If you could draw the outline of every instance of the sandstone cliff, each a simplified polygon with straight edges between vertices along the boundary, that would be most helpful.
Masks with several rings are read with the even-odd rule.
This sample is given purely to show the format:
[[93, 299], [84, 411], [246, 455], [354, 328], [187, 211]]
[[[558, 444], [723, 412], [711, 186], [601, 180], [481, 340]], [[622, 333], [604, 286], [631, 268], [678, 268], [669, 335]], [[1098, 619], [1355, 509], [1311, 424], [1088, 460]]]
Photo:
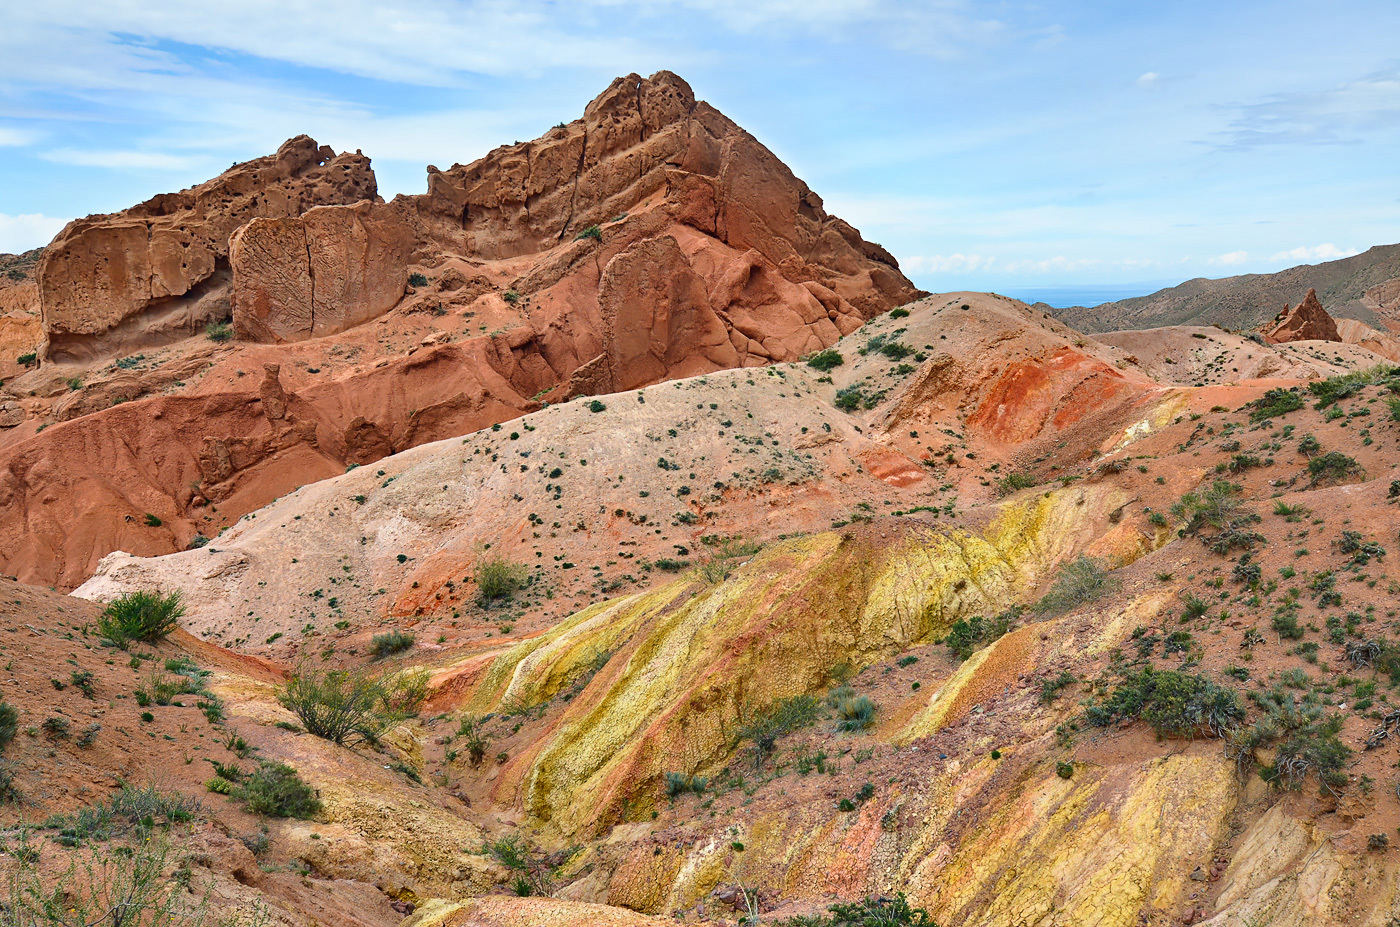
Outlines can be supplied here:
[[206, 322], [227, 318], [229, 311], [229, 236], [253, 218], [297, 216], [314, 205], [352, 202], [376, 196], [375, 180], [367, 158], [359, 154], [337, 154], [304, 135], [285, 142], [276, 154], [234, 166], [218, 177], [185, 191], [160, 195], [120, 213], [90, 216], [70, 223], [46, 249], [37, 274], [47, 341], [47, 356], [56, 360], [106, 356], [187, 336]]
[[[471, 164], [429, 169], [427, 193], [382, 201], [365, 157], [334, 153], [304, 137], [188, 191], [162, 196], [125, 212], [73, 222], [46, 251], [37, 277], [46, 343], [38, 369], [24, 369], [0, 401], [0, 510], [24, 537], [0, 555], [0, 568], [37, 582], [76, 586], [111, 549], [151, 554], [180, 549], [299, 485], [422, 443], [463, 434], [573, 396], [629, 389], [677, 377], [791, 360], [829, 345], [877, 314], [918, 296], [891, 256], [823, 209], [821, 200], [755, 139], [695, 96], [680, 77], [619, 78], [576, 119], [534, 141], [498, 149]], [[197, 337], [206, 322], [229, 319], [237, 337], [226, 344]], [[283, 398], [270, 404], [257, 375], [270, 365]]]

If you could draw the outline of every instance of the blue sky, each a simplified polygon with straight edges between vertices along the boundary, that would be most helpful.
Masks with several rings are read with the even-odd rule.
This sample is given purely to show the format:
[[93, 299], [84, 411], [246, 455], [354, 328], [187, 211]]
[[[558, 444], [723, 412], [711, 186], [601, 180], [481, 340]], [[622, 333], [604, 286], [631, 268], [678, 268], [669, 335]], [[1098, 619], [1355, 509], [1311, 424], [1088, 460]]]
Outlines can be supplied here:
[[1393, 2], [998, 2], [858, 0], [463, 0], [203, 3], [186, 0], [50, 0], [8, 8], [0, 35], [0, 252], [44, 244], [69, 217], [124, 208], [155, 193], [189, 186], [303, 131], [338, 149], [359, 148], [372, 157], [383, 194], [422, 192], [425, 164], [467, 163], [498, 144], [536, 137], [556, 122], [571, 120], [615, 75], [669, 68], [776, 152], [842, 216], [888, 247], [920, 285], [935, 290], [1105, 285], [1270, 271], [1400, 240], [1400, 4]]

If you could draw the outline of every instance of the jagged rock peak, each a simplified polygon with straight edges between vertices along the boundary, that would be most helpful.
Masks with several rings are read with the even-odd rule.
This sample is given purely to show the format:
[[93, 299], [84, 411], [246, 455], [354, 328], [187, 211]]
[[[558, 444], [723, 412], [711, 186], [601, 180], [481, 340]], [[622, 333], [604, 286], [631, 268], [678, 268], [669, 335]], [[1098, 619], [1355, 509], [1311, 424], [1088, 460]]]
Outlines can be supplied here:
[[1286, 305], [1266, 331], [1265, 338], [1273, 343], [1279, 343], [1308, 340], [1341, 341], [1342, 339], [1335, 322], [1318, 300], [1315, 288], [1310, 288], [1304, 298], [1297, 307], [1291, 308]]

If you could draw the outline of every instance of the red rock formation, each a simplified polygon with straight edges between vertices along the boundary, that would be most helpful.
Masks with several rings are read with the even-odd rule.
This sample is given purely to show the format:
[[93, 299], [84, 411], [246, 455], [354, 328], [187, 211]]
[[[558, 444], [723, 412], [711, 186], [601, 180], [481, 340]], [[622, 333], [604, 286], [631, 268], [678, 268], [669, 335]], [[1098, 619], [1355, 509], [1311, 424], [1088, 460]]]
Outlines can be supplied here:
[[[274, 343], [332, 334], [384, 313], [400, 299], [411, 255], [434, 267], [451, 257], [490, 262], [540, 255], [512, 288], [522, 294], [535, 293], [579, 272], [578, 259], [589, 253], [589, 235], [572, 248], [579, 235], [590, 230], [601, 243], [603, 228], [622, 233], [624, 247], [648, 238], [677, 237], [679, 227], [697, 230], [725, 254], [708, 262], [716, 273], [704, 274], [712, 310], [750, 312], [778, 302], [793, 310], [788, 317], [727, 326], [760, 343], [774, 332], [767, 323], [778, 322], [783, 337], [826, 316], [859, 322], [918, 295], [890, 255], [823, 210], [821, 200], [755, 139], [708, 105], [696, 101], [689, 86], [674, 74], [662, 71], [651, 78], [621, 77], [586, 108], [584, 117], [531, 142], [500, 148], [474, 163], [441, 171], [430, 167], [427, 195], [397, 198], [393, 203], [327, 207], [283, 219], [255, 220], [235, 235], [232, 250], [235, 325], [241, 337]], [[751, 277], [767, 274], [812, 292], [765, 285], [760, 303], [744, 290]], [[571, 293], [570, 313], [586, 312], [597, 294]], [[835, 337], [836, 326], [825, 326], [821, 336], [797, 339], [801, 346], [818, 347]], [[643, 224], [620, 220], [654, 212]], [[732, 351], [720, 366], [737, 362]], [[706, 249], [694, 243], [687, 253]]]
[[[101, 556], [119, 547], [147, 554], [176, 549], [296, 486], [422, 443], [483, 428], [570, 395], [610, 392], [722, 369], [790, 360], [828, 345], [875, 315], [919, 295], [887, 253], [823, 210], [820, 199], [753, 138], [703, 102], [674, 74], [619, 78], [574, 121], [532, 142], [498, 149], [469, 165], [429, 171], [427, 194], [379, 201], [367, 161], [294, 138], [274, 156], [236, 167], [208, 183], [119, 214], [74, 222], [49, 248], [40, 276], [51, 360], [18, 386], [40, 410], [6, 409], [17, 425], [0, 440], [0, 566], [33, 581], [72, 587], [82, 581]], [[223, 348], [203, 339], [150, 349], [210, 318], [226, 318], [230, 305], [238, 340]], [[130, 352], [137, 345], [150, 354], [129, 370], [102, 363], [82, 371], [77, 359]], [[163, 529], [145, 528], [146, 511], [162, 518]], [[35, 433], [42, 417], [67, 424]]]
[[1309, 289], [1303, 301], [1295, 308], [1285, 307], [1266, 330], [1264, 338], [1272, 344], [1308, 340], [1342, 341], [1335, 322], [1318, 301], [1315, 289]]
[[357, 153], [338, 155], [304, 135], [287, 141], [276, 154], [236, 165], [212, 180], [178, 193], [162, 194], [121, 213], [90, 216], [70, 223], [46, 250], [37, 272], [49, 357], [56, 360], [101, 356], [184, 337], [207, 321], [228, 318], [228, 241], [235, 231], [255, 217], [297, 216], [316, 205], [354, 202], [376, 196], [376, 183], [367, 158]]

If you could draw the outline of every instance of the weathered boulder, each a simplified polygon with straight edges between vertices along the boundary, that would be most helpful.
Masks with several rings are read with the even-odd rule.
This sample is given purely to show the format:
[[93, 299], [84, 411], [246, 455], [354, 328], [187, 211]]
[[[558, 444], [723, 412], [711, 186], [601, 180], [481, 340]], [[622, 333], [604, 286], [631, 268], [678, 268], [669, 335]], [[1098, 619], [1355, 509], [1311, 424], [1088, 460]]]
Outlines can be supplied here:
[[45, 250], [37, 275], [49, 359], [91, 358], [186, 336], [207, 321], [228, 318], [229, 240], [235, 231], [254, 218], [297, 216], [316, 205], [351, 203], [376, 196], [376, 183], [367, 158], [358, 153], [338, 155], [305, 135], [285, 142], [276, 154], [236, 165], [214, 179], [179, 193], [163, 194], [120, 213], [90, 216], [70, 223]]

